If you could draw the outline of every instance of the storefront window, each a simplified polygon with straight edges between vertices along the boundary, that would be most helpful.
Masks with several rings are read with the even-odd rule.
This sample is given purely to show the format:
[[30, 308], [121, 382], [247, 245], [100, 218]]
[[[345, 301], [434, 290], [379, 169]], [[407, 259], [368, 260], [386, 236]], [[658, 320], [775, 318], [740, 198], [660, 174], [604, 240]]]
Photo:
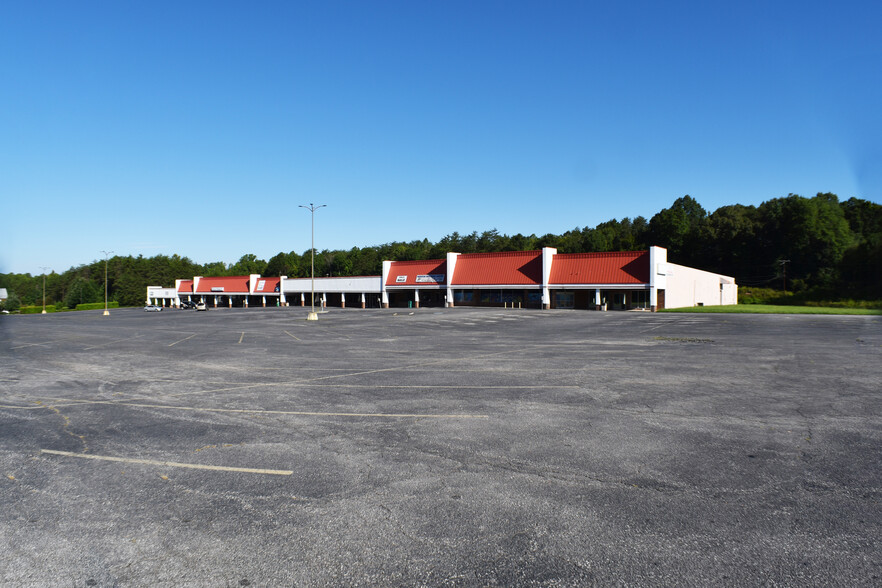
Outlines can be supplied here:
[[562, 309], [573, 309], [575, 306], [575, 296], [573, 292], [555, 292], [555, 307]]
[[473, 291], [454, 290], [454, 304], [471, 304], [473, 301]]
[[649, 292], [644, 290], [632, 292], [631, 297], [631, 308], [635, 308], [644, 309], [648, 308], [649, 304]]

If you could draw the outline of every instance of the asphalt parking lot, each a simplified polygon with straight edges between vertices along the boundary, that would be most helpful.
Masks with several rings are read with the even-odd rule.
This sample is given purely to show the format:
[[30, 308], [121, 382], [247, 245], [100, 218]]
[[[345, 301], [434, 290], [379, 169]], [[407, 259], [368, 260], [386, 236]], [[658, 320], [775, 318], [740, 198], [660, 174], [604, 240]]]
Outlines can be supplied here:
[[146, 312], [139, 309], [0, 317], [0, 584], [12, 586], [608, 586], [879, 586], [882, 581], [882, 317], [707, 315], [485, 309], [333, 310], [311, 323], [302, 308]]

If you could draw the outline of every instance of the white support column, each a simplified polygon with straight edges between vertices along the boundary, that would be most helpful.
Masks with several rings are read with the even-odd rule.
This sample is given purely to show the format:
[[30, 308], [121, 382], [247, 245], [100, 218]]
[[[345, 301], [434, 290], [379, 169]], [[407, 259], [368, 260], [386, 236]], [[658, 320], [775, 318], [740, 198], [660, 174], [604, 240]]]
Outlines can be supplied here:
[[599, 288], [595, 288], [595, 310], [601, 310], [601, 291]]
[[384, 308], [389, 308], [389, 299], [386, 287], [387, 280], [391, 271], [392, 260], [384, 260], [382, 263], [382, 271], [380, 287], [381, 287], [381, 306]]
[[419, 290], [415, 288], [414, 293], [414, 306], [415, 308], [419, 308]]
[[448, 307], [454, 307], [454, 297], [453, 284], [457, 259], [460, 253], [448, 252], [446, 258], [446, 276], [445, 276], [447, 288], [446, 289], [446, 296], [445, 305]]
[[262, 296], [262, 307], [266, 307], [266, 295]]
[[345, 293], [341, 293], [341, 308], [345, 308]]
[[542, 250], [542, 301], [543, 309], [550, 309], [551, 305], [550, 292], [548, 286], [550, 279], [550, 274], [554, 256], [557, 252], [556, 248], [544, 247]]
[[363, 310], [366, 306], [366, 300], [365, 295], [363, 292], [361, 295], [361, 307]]

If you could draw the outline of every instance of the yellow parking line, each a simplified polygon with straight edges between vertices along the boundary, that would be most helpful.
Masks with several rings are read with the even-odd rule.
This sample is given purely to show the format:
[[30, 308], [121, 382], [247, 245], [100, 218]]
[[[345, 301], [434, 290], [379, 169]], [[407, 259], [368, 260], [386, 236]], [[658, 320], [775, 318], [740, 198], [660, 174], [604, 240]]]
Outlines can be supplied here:
[[296, 340], [301, 341], [299, 338], [289, 332], [285, 330], [283, 332]]
[[177, 467], [193, 469], [202, 469], [206, 470], [238, 472], [274, 475], [293, 475], [293, 471], [289, 470], [279, 470], [248, 468], [194, 464], [154, 460], [139, 459], [76, 453], [44, 449], [41, 449], [41, 453], [48, 454], [97, 460], [110, 461], [169, 467]]
[[245, 332], [242, 332], [239, 340], [238, 343], [241, 344], [244, 338]]

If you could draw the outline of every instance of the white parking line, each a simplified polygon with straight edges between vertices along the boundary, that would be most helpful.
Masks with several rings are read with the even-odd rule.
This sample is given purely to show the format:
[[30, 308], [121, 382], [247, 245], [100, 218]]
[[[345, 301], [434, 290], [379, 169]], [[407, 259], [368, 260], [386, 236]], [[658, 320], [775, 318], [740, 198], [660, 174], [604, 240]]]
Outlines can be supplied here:
[[11, 347], [10, 350], [22, 349], [23, 348], [34, 346], [47, 346], [53, 342], [51, 341], [47, 342], [41, 343], [33, 343], [21, 345], [15, 347]]
[[280, 470], [218, 466], [152, 460], [106, 456], [42, 449], [40, 453], [55, 455], [88, 459], [119, 462], [170, 467], [179, 467], [183, 468], [250, 473], [273, 475], [293, 475], [293, 471], [289, 470]]
[[91, 350], [111, 345], [128, 341], [139, 338], [143, 335], [139, 334], [129, 338], [110, 341], [105, 343], [83, 348], [83, 350]]
[[270, 410], [258, 409], [229, 409], [192, 406], [177, 406], [139, 403], [96, 400], [53, 399], [62, 402], [75, 402], [79, 405], [91, 405], [95, 404], [169, 410], [192, 411], [244, 414], [258, 414], [304, 416], [368, 417], [375, 418], [416, 418], [439, 419], [488, 419], [489, 415], [471, 414], [443, 414], [421, 413], [365, 413], [343, 412], [297, 411]]
[[179, 343], [190, 339], [196, 336], [195, 332], [194, 334], [191, 335], [185, 338], [174, 342], [168, 345], [169, 347], [172, 346], [173, 346]]

